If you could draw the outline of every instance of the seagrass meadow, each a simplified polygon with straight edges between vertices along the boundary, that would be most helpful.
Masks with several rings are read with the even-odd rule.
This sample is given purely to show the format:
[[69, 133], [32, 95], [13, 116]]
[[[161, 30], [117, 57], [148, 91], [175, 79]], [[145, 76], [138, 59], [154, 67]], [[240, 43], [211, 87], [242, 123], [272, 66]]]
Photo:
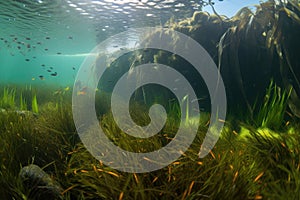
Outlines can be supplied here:
[[[146, 199], [224, 199], [243, 200], [276, 199], [295, 200], [300, 199], [300, 63], [298, 55], [300, 51], [300, 2], [296, 0], [271, 0], [262, 2], [253, 8], [247, 7], [242, 8], [231, 18], [218, 13], [213, 8], [213, 13], [201, 11], [207, 6], [215, 7], [212, 1], [174, 1], [167, 3], [163, 1], [32, 1], [0, 1], [0, 170], [0, 199], [32, 200], [47, 199], [63, 199], [68, 200], [87, 199]], [[199, 151], [211, 121], [211, 102], [205, 82], [201, 76], [196, 74], [192, 66], [186, 59], [167, 51], [156, 49], [141, 49], [132, 51], [115, 60], [105, 69], [104, 76], [98, 80], [98, 86], [95, 92], [95, 109], [100, 128], [113, 143], [126, 151], [142, 153], [154, 151], [167, 145], [173, 140], [180, 126], [180, 106], [188, 108], [188, 95], [181, 99], [175, 99], [174, 94], [158, 85], [146, 85], [137, 89], [130, 100], [131, 118], [139, 125], [150, 124], [149, 109], [153, 104], [161, 104], [167, 112], [167, 119], [165, 125], [155, 136], [148, 138], [140, 138], [129, 135], [119, 127], [113, 116], [111, 101], [114, 86], [124, 73], [140, 65], [150, 63], [158, 63], [171, 66], [187, 78], [199, 99], [200, 117], [196, 117], [189, 113], [185, 113], [181, 128], [186, 132], [191, 132], [199, 122], [196, 136], [189, 148], [175, 161], [160, 169], [145, 173], [130, 173], [114, 169], [92, 156], [81, 140], [74, 122], [72, 110], [72, 99], [74, 95], [88, 98], [89, 87], [74, 81], [81, 64], [94, 46], [112, 35], [133, 27], [145, 26], [162, 26], [185, 34], [201, 44], [213, 59], [224, 82], [227, 99], [227, 114], [222, 131], [216, 144], [204, 158], [199, 158]], [[175, 37], [172, 46], [180, 45]], [[151, 38], [152, 34], [144, 37]], [[120, 48], [114, 44], [113, 48]]]

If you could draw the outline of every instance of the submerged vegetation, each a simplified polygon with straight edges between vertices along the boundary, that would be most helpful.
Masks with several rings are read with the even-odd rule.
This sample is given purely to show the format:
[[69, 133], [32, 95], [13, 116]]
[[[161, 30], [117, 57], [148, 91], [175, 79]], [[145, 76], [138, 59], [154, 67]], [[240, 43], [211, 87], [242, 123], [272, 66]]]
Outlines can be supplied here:
[[[61, 189], [59, 199], [219, 199], [300, 199], [300, 146], [299, 95], [299, 62], [296, 55], [300, 46], [298, 37], [300, 20], [299, 14], [300, 10], [299, 2], [290, 0], [285, 3], [278, 1], [269, 1], [261, 4], [255, 14], [247, 8], [243, 9], [232, 19], [197, 11], [191, 19], [169, 25], [175, 29], [192, 36], [206, 48], [218, 64], [226, 85], [229, 89], [229, 107], [235, 108], [229, 114], [220, 138], [215, 146], [205, 158], [199, 160], [198, 153], [209, 124], [209, 112], [201, 114], [197, 136], [188, 150], [177, 160], [162, 169], [149, 173], [127, 173], [114, 170], [94, 158], [80, 141], [73, 120], [71, 100], [72, 91], [69, 87], [56, 89], [50, 88], [38, 88], [15, 86], [4, 86], [0, 90], [0, 199], [39, 199], [46, 188], [37, 183], [28, 187], [20, 175], [21, 168], [33, 164], [43, 169], [53, 181], [59, 183]], [[121, 131], [115, 123], [109, 107], [107, 96], [97, 91], [95, 107], [102, 127], [113, 142], [124, 149], [136, 152], [145, 152], [157, 149], [167, 144], [174, 136], [178, 127], [178, 121], [171, 119], [156, 137], [152, 137], [150, 142], [132, 137]], [[147, 124], [149, 120], [146, 109], [138, 104], [134, 107], [138, 112], [130, 113], [138, 124]], [[154, 52], [150, 59], [155, 62], [161, 62], [167, 54]], [[194, 119], [186, 113], [184, 130], [188, 132]], [[174, 118], [179, 115], [178, 104], [171, 104], [169, 110]], [[167, 62], [182, 66], [182, 61], [173, 57], [168, 57]], [[188, 95], [179, 103], [188, 108]], [[211, 40], [207, 40], [207, 35], [211, 36]], [[96, 102], [101, 101], [100, 107]]]
[[[35, 186], [25, 186], [19, 174], [22, 167], [32, 164], [39, 166], [50, 175], [51, 179], [61, 185], [61, 197], [56, 198], [69, 199], [226, 199], [280, 199], [284, 198], [295, 199], [300, 198], [300, 153], [300, 122], [295, 118], [287, 120], [283, 119], [274, 119], [275, 114], [266, 110], [282, 111], [287, 116], [286, 107], [288, 94], [281, 92], [272, 81], [266, 93], [268, 98], [260, 109], [261, 114], [257, 116], [257, 126], [250, 126], [248, 121], [240, 122], [237, 129], [233, 127], [230, 118], [226, 123], [220, 139], [209, 155], [202, 159], [197, 158], [201, 143], [208, 127], [209, 115], [202, 115], [198, 134], [190, 148], [176, 161], [164, 168], [151, 173], [135, 174], [116, 171], [104, 165], [93, 157], [79, 140], [72, 118], [70, 99], [71, 91], [62, 93], [59, 97], [55, 97], [56, 101], [45, 101], [52, 98], [58, 92], [49, 90], [47, 95], [40, 93], [38, 89], [33, 89], [41, 96], [38, 107], [38, 115], [34, 114], [34, 108], [25, 113], [2, 111], [0, 115], [0, 171], [1, 175], [0, 186], [0, 196], [4, 199], [38, 199], [43, 193], [43, 189], [37, 191]], [[172, 139], [177, 123], [171, 121], [158, 135], [149, 142], [127, 136], [114, 124], [112, 115], [108, 113], [104, 114], [101, 107], [101, 125], [113, 142], [125, 149], [138, 152], [152, 150], [162, 147]], [[10, 94], [18, 94], [19, 87], [7, 88], [3, 89]], [[148, 119], [134, 116], [141, 123]], [[15, 104], [11, 100], [10, 105], [16, 105], [18, 101], [15, 97]], [[184, 130], [189, 131], [188, 124]], [[273, 122], [279, 123], [274, 127]], [[7, 98], [2, 96], [1, 101]], [[37, 97], [33, 96], [33, 101]]]
[[[257, 114], [253, 111], [254, 105], [259, 107], [264, 105], [257, 105], [263, 102], [265, 92], [271, 80], [279, 87], [287, 92], [291, 92], [289, 102], [290, 112], [299, 117], [300, 101], [300, 83], [299, 79], [300, 75], [300, 63], [296, 52], [300, 52], [300, 41], [298, 35], [300, 35], [300, 8], [298, 0], [279, 1], [269, 0], [256, 6], [256, 12], [246, 7], [241, 9], [234, 17], [229, 18], [215, 14], [211, 15], [205, 12], [200, 11], [194, 13], [193, 17], [177, 22], [169, 22], [168, 26], [173, 29], [189, 35], [203, 46], [208, 52], [214, 60], [218, 67], [225, 85], [230, 112], [237, 114], [244, 112], [243, 115], [250, 112], [253, 117]], [[175, 56], [160, 52], [154, 52], [153, 55], [145, 55], [145, 64], [150, 60], [167, 63], [172, 66], [187, 66], [186, 62]], [[203, 90], [203, 85], [200, 83], [195, 86], [196, 90]], [[196, 77], [191, 81], [196, 81], [200, 77]], [[175, 38], [174, 46], [178, 44]]]
[[275, 130], [279, 130], [284, 119], [284, 117], [286, 113], [287, 102], [290, 96], [291, 90], [287, 92], [279, 87], [272, 81], [267, 89], [264, 100], [260, 108], [258, 108], [257, 114], [256, 118], [255, 116], [257, 126], [262, 127], [267, 127], [271, 128]]

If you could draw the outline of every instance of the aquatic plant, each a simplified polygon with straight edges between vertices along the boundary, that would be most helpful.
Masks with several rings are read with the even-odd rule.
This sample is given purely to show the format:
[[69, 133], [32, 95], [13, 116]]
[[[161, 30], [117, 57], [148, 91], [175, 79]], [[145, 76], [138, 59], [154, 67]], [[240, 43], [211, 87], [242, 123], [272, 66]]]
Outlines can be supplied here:
[[38, 113], [39, 111], [38, 107], [37, 98], [36, 94], [34, 94], [32, 98], [32, 110], [34, 113]]
[[[216, 13], [211, 15], [205, 12], [199, 11], [195, 12], [191, 18], [184, 19], [178, 22], [167, 22], [170, 28], [188, 35], [201, 44], [208, 52], [217, 64], [221, 75], [227, 90], [226, 90], [228, 101], [229, 111], [241, 116], [247, 116], [247, 113], [253, 117], [257, 114], [253, 109], [255, 102], [263, 101], [265, 90], [267, 89], [271, 79], [283, 90], [289, 91], [293, 88], [290, 98], [289, 106], [296, 116], [300, 115], [300, 103], [299, 99], [300, 89], [300, 82], [298, 77], [300, 77], [299, 64], [296, 52], [299, 52], [300, 41], [298, 36], [300, 33], [300, 6], [298, 2], [293, 0], [283, 1], [277, 1], [272, 0], [258, 4], [256, 12], [246, 7], [241, 9], [233, 18], [227, 18], [224, 16], [220, 16]], [[138, 56], [144, 59], [143, 63], [152, 61], [165, 64], [173, 67], [181, 72], [186, 71], [192, 71], [189, 64], [177, 57], [166, 52], [158, 51], [151, 51]], [[202, 77], [195, 77], [194, 74], [189, 74], [181, 73], [189, 78], [190, 83], [199, 81]], [[205, 91], [205, 84], [192, 85], [196, 92]], [[174, 47], [178, 44], [176, 38], [174, 38]]]
[[[256, 127], [247, 127], [249, 133], [245, 140], [240, 138], [241, 131], [231, 128], [231, 121], [225, 122], [226, 126], [219, 140], [208, 156], [202, 159], [198, 158], [199, 149], [207, 130], [209, 115], [201, 120], [197, 135], [191, 146], [180, 158], [164, 168], [151, 173], [135, 174], [120, 172], [110, 168], [94, 158], [76, 136], [76, 130], [72, 118], [71, 102], [60, 103], [58, 98], [56, 102], [49, 102], [39, 106], [39, 115], [36, 117], [28, 115], [22, 116], [15, 112], [0, 113], [0, 172], [1, 176], [0, 185], [0, 197], [5, 200], [12, 197], [16, 199], [30, 199], [35, 198], [30, 188], [25, 188], [22, 184], [19, 174], [21, 168], [29, 164], [35, 164], [43, 168], [56, 181], [61, 185], [63, 190], [62, 194], [64, 199], [95, 199], [99, 198], [128, 199], [201, 199], [209, 198], [214, 199], [256, 199], [269, 198], [280, 199], [288, 195], [296, 200], [299, 196], [299, 166], [300, 158], [299, 154], [300, 148], [299, 123], [293, 122], [280, 132], [276, 131], [277, 137], [272, 137], [257, 133]], [[117, 145], [126, 150], [147, 152], [161, 147], [169, 143], [176, 131], [177, 122], [171, 119], [159, 134], [148, 141], [131, 137], [120, 130], [114, 121], [111, 113], [103, 113], [101, 117], [100, 124], [109, 138]], [[147, 109], [140, 105], [135, 105], [133, 110], [144, 111], [139, 116], [133, 116], [140, 124], [144, 124], [147, 120]], [[274, 83], [272, 83], [270, 98], [274, 93]], [[51, 99], [52, 93], [48, 91], [49, 99]], [[190, 131], [187, 125], [184, 130]], [[68, 99], [67, 95], [61, 97]], [[174, 109], [178, 115], [178, 109]], [[137, 111], [131, 114], [136, 115]]]
[[20, 110], [27, 110], [27, 105], [26, 101], [23, 97], [22, 92], [20, 95]]
[[1, 99], [0, 100], [0, 107], [4, 109], [14, 109], [16, 105], [15, 102], [16, 91], [15, 89], [11, 89], [7, 87], [4, 87], [3, 90], [3, 95]]
[[[300, 128], [299, 121], [294, 119], [281, 128], [288, 98], [294, 94], [293, 99], [297, 99], [298, 62], [295, 58], [298, 39], [293, 35], [295, 47], [290, 49], [291, 41], [285, 37], [287, 33], [294, 35], [288, 24], [297, 30], [299, 6], [294, 1], [280, 2], [271, 1], [260, 5], [256, 14], [245, 8], [229, 23], [225, 17], [209, 16], [204, 13], [194, 15], [190, 22], [195, 25], [201, 21], [208, 23], [206, 31], [213, 32], [214, 28], [226, 32], [213, 34], [213, 40], [202, 39], [207, 46], [216, 46], [216, 42], [224, 34], [219, 44], [220, 49], [210, 50], [211, 54], [223, 59], [219, 64], [220, 70], [228, 70], [229, 76], [236, 75], [234, 82], [228, 85], [239, 83], [238, 90], [245, 90], [245, 94], [233, 92], [231, 98], [239, 103], [241, 99], [247, 99], [251, 110], [250, 117], [239, 111], [238, 116], [230, 113], [221, 137], [215, 146], [205, 158], [199, 160], [198, 153], [209, 124], [209, 114], [201, 121], [196, 138], [188, 150], [178, 159], [164, 168], [151, 173], [135, 174], [120, 172], [110, 168], [94, 158], [79, 140], [73, 121], [69, 94], [63, 93], [55, 96], [56, 90], [42, 88], [33, 93], [32, 88], [21, 92], [19, 108], [25, 108], [25, 99], [33, 112], [38, 111], [39, 115], [21, 115], [17, 112], [0, 112], [0, 199], [34, 199], [30, 188], [23, 187], [19, 174], [21, 167], [30, 164], [35, 164], [44, 168], [47, 173], [62, 186], [64, 199], [226, 199], [300, 199]], [[98, 96], [102, 101], [96, 106], [101, 119], [99, 123], [111, 141], [125, 150], [140, 152], [148, 152], [159, 148], [169, 143], [176, 132], [178, 123], [175, 119], [180, 116], [178, 107], [181, 102], [167, 104], [171, 117], [161, 132], [147, 141], [132, 137], [119, 129], [109, 110], [108, 100]], [[8, 110], [18, 108], [16, 101], [19, 89], [6, 89], [0, 101]], [[132, 117], [140, 124], [147, 124], [149, 118], [146, 111], [148, 107], [143, 105], [133, 105]], [[258, 55], [262, 52], [273, 51], [274, 65], [269, 65], [262, 56], [258, 57], [261, 63], [249, 62]], [[181, 23], [181, 29], [197, 38], [204, 36], [201, 31], [187, 23]], [[245, 86], [260, 83], [254, 89], [261, 89], [262, 98], [256, 98], [256, 95], [248, 92], [254, 90]], [[253, 73], [259, 76], [254, 80], [248, 80], [244, 75], [249, 73], [248, 69], [255, 69]], [[278, 76], [270, 83], [269, 71], [276, 71]], [[270, 41], [274, 51], [265, 47], [266, 40]], [[228, 68], [224, 67], [232, 62], [237, 65]], [[167, 62], [179, 61], [172, 57]], [[287, 83], [288, 77], [292, 78], [292, 83]], [[158, 62], [162, 54], [155, 57]], [[189, 123], [193, 118], [188, 114]], [[277, 58], [281, 67], [277, 68]], [[189, 131], [189, 126], [185, 126], [185, 131]], [[39, 103], [36, 110], [33, 105]], [[230, 23], [234, 24], [228, 31]], [[257, 50], [256, 45], [263, 48]], [[253, 41], [259, 42], [252, 46]], [[105, 102], [105, 108], [100, 106]], [[249, 52], [249, 57], [245, 57]]]
[[[4, 88], [3, 86], [3, 94], [1, 98], [0, 96], [0, 108], [7, 110], [21, 112], [30, 110], [35, 113], [39, 112], [38, 108], [37, 95], [36, 91], [31, 87], [27, 88], [27, 85], [26, 88], [16, 86], [12, 87], [5, 86]], [[18, 88], [18, 91], [15, 89]]]
[[265, 127], [270, 128], [274, 130], [279, 130], [279, 128], [283, 125], [284, 121], [284, 117], [286, 113], [286, 109], [288, 101], [289, 96], [290, 98], [291, 89], [289, 92], [283, 91], [272, 81], [267, 89], [264, 101], [258, 109], [257, 114], [254, 118], [255, 122], [258, 127]]

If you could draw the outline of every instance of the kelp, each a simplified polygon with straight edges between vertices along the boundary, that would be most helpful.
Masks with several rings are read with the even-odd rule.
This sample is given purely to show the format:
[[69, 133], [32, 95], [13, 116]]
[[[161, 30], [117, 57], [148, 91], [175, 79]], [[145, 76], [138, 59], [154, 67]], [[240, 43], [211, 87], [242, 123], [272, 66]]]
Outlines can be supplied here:
[[241, 94], [243, 99], [237, 97], [238, 101], [232, 102], [244, 102], [247, 106], [248, 111], [253, 115], [252, 105], [259, 99], [264, 99], [261, 95], [269, 83], [270, 79], [274, 79], [277, 85], [288, 91], [293, 90], [290, 97], [289, 106], [293, 101], [298, 105], [290, 109], [295, 115], [300, 116], [295, 107], [299, 107], [299, 95], [300, 90], [299, 79], [300, 75], [299, 62], [296, 56], [296, 52], [299, 52], [300, 43], [299, 36], [300, 32], [299, 3], [296, 1], [274, 1], [270, 0], [257, 6], [256, 12], [252, 12], [249, 8], [242, 8], [231, 20], [235, 23], [222, 37], [219, 44], [219, 67], [222, 67], [223, 72], [226, 70], [225, 74], [225, 84], [231, 81], [226, 77], [230, 71], [232, 73], [233, 83], [238, 85], [238, 89], [230, 93], [236, 98], [237, 94]]
[[[254, 109], [254, 105], [259, 103], [263, 104], [264, 94], [269, 85], [270, 81], [273, 79], [276, 86], [287, 92], [291, 91], [288, 102], [289, 108], [294, 115], [300, 117], [300, 102], [299, 98], [300, 94], [300, 63], [298, 57], [298, 52], [300, 52], [300, 6], [299, 1], [292, 0], [284, 1], [279, 1], [272, 0], [256, 5], [256, 12], [246, 7], [237, 12], [235, 16], [229, 19], [216, 13], [211, 15], [205, 12], [196, 11], [192, 17], [178, 22], [171, 22], [167, 23], [169, 28], [183, 33], [193, 38], [204, 47], [214, 60], [218, 67], [226, 88], [227, 97], [229, 108], [229, 112], [250, 115], [253, 119], [257, 114]], [[190, 70], [191, 66], [184, 62], [174, 55], [169, 55], [160, 51], [143, 53], [138, 55], [144, 58], [144, 63], [152, 61], [166, 64], [180, 70]], [[197, 92], [206, 88], [202, 85], [193, 85], [194, 90]], [[189, 78], [194, 75], [183, 74]], [[176, 45], [176, 38], [174, 38], [174, 45]]]
[[300, 6], [298, 1], [292, 0], [285, 4], [281, 3], [279, 7], [278, 11], [275, 16], [276, 22], [273, 26], [267, 45], [272, 49], [274, 49], [273, 54], [277, 53], [276, 54], [280, 64], [280, 71], [282, 79], [284, 86], [287, 90], [291, 88], [293, 91], [289, 104], [293, 112], [296, 116], [300, 117], [299, 107], [300, 103], [299, 96], [300, 98], [300, 84], [299, 80], [300, 76], [300, 63], [298, 57], [300, 42], [299, 38], [300, 32]]

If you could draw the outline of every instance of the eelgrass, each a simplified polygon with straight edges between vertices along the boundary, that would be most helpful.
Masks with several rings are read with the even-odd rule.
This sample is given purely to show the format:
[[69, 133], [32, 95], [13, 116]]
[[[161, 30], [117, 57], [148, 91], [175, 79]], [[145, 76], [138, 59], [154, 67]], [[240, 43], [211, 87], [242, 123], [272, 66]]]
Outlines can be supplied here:
[[15, 98], [16, 92], [14, 88], [10, 89], [11, 88], [4, 88], [3, 90], [3, 94], [1, 98], [0, 99], [0, 108], [5, 109], [14, 109], [16, 105], [15, 100]]
[[34, 94], [32, 98], [32, 110], [34, 113], [38, 113], [39, 112], [37, 100], [36, 94]]
[[[197, 136], [189, 149], [178, 160], [159, 170], [148, 173], [135, 174], [122, 172], [110, 168], [94, 158], [79, 140], [73, 123], [70, 103], [60, 100], [56, 102], [49, 102], [39, 106], [39, 114], [37, 118], [33, 115], [24, 116], [14, 112], [6, 112], [0, 113], [0, 147], [1, 199], [35, 199], [30, 190], [24, 188], [18, 175], [20, 168], [31, 163], [39, 165], [57, 181], [63, 186], [63, 199], [263, 199], [280, 199], [288, 197], [296, 200], [299, 196], [299, 161], [300, 139], [299, 126], [296, 122], [292, 122], [281, 132], [277, 134], [281, 137], [269, 137], [257, 133], [256, 127], [248, 127], [250, 134], [243, 140], [236, 129], [231, 128], [230, 121], [225, 123], [226, 126], [219, 140], [208, 156], [202, 159], [198, 159], [198, 153], [207, 129], [207, 119], [202, 119]], [[169, 121], [157, 138], [152, 138], [151, 142], [134, 140], [119, 129], [113, 121], [112, 114], [101, 114], [101, 125], [113, 142], [126, 150], [137, 151], [147, 151], [161, 147], [168, 143], [176, 130], [176, 121]], [[147, 120], [146, 115], [139, 115], [138, 120]], [[66, 94], [63, 98], [69, 98]], [[186, 126], [186, 132], [190, 127]]]
[[[0, 98], [0, 108], [4, 110], [14, 111], [18, 110], [19, 111], [26, 111], [29, 109], [33, 111], [31, 112], [38, 113], [38, 107], [37, 96], [36, 91], [31, 88], [21, 89], [17, 92], [15, 87], [3, 87], [2, 90], [3, 90], [3, 94]], [[29, 101], [32, 104], [28, 105]], [[30, 94], [30, 95], [27, 94], [31, 93]]]
[[24, 100], [22, 93], [20, 96], [20, 110], [27, 110], [27, 104], [25, 98]]
[[289, 91], [285, 91], [283, 90], [275, 84], [272, 79], [269, 86], [266, 91], [265, 97], [263, 103], [261, 103], [259, 109], [257, 109], [257, 113], [255, 117], [254, 117], [256, 125], [260, 127], [266, 128], [264, 127], [270, 128], [275, 130], [279, 130], [279, 128], [283, 126], [284, 118], [286, 111], [288, 100], [290, 96], [291, 90]]
[[[41, 90], [37, 91], [39, 116], [21, 115], [17, 112], [0, 112], [0, 199], [35, 199], [34, 195], [22, 185], [18, 174], [22, 166], [32, 163], [40, 166], [63, 186], [63, 199], [244, 199], [300, 199], [300, 139], [299, 122], [295, 120], [285, 124], [283, 120], [289, 90], [281, 91], [274, 83], [269, 86], [265, 100], [258, 109], [258, 114], [250, 113], [255, 123], [249, 122], [241, 128], [242, 117], [237, 119], [236, 115], [230, 117], [219, 140], [207, 157], [198, 159], [198, 153], [207, 129], [207, 123], [200, 123], [197, 136], [189, 149], [177, 160], [162, 169], [149, 173], [135, 174], [120, 172], [110, 168], [94, 158], [79, 140], [73, 122], [70, 102], [66, 93], [61, 90], [46, 91], [43, 95]], [[294, 90], [299, 90], [297, 67], [297, 48], [289, 48], [300, 32], [292, 32], [299, 22], [299, 7], [296, 1], [290, 1], [286, 4], [280, 1], [271, 1], [261, 5], [257, 13], [253, 13], [250, 9], [242, 9], [233, 20], [234, 26], [228, 30], [228, 23], [217, 17], [199, 13], [194, 15], [192, 20], [185, 24], [179, 23], [175, 29], [189, 34], [209, 50], [213, 57], [219, 53], [221, 70], [228, 70], [229, 79], [236, 78], [232, 84], [242, 91], [239, 95], [228, 96], [237, 102], [257, 97], [251, 93], [244, 93], [245, 87], [260, 84], [261, 88], [269, 83], [269, 78], [262, 73], [249, 76], [247, 69], [254, 69], [276, 72], [281, 71], [285, 88], [292, 86], [286, 83], [291, 76]], [[157, 149], [170, 142], [176, 132], [178, 120], [171, 119], [157, 137], [153, 137], [150, 141], [140, 140], [131, 137], [117, 127], [108, 108], [102, 108], [102, 102], [96, 108], [101, 118], [100, 124], [110, 139], [125, 150], [144, 152]], [[19, 101], [15, 96], [19, 89], [6, 89], [0, 98], [1, 106], [6, 110], [25, 109], [24, 99], [27, 103], [27, 109], [34, 112], [32, 101], [32, 87], [23, 91]], [[280, 60], [280, 68], [271, 68], [267, 57], [260, 62], [252, 58], [267, 50], [274, 57]], [[141, 125], [149, 122], [145, 111], [134, 117]], [[190, 32], [197, 23], [205, 28]], [[214, 49], [222, 34], [224, 40], [219, 42], [219, 52]], [[180, 117], [175, 104], [174, 117]], [[257, 77], [257, 79], [247, 80], [244, 75], [251, 78]], [[247, 91], [256, 91], [254, 86]], [[154, 56], [156, 60], [165, 56]], [[209, 40], [202, 35], [212, 36]], [[218, 31], [225, 27], [226, 32]], [[285, 37], [292, 34], [296, 35], [293, 37]], [[189, 132], [189, 125], [184, 129]], [[246, 102], [248, 107], [251, 102]]]

